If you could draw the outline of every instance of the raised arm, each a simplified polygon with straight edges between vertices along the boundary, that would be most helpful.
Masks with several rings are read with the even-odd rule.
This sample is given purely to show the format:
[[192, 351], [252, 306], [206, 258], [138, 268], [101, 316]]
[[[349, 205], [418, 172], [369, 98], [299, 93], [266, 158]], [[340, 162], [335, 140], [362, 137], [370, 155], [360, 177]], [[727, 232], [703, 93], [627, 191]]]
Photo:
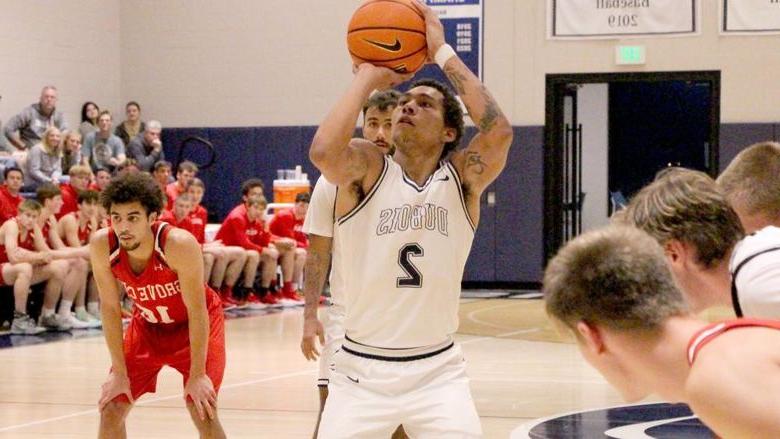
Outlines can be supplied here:
[[513, 136], [511, 125], [489, 92], [479, 79], [454, 53], [450, 47], [446, 45], [443, 28], [439, 19], [434, 11], [425, 4], [416, 5], [424, 14], [426, 21], [426, 28], [429, 56], [437, 55], [437, 62], [443, 62], [443, 70], [465, 105], [471, 118], [478, 128], [478, 133], [465, 149], [456, 152], [451, 159], [460, 174], [464, 184], [469, 189], [468, 194], [479, 196], [489, 184], [493, 182], [504, 168]]
[[309, 155], [311, 161], [331, 183], [340, 186], [363, 180], [372, 170], [377, 174], [383, 165], [383, 157], [378, 149], [361, 147], [355, 140], [351, 140], [355, 125], [365, 102], [374, 90], [388, 88], [410, 79], [410, 75], [400, 75], [387, 68], [377, 67], [364, 62], [357, 68], [354, 78], [347, 91], [331, 110], [318, 128], [311, 145]]
[[120, 298], [120, 292], [116, 279], [110, 269], [108, 237], [109, 229], [103, 229], [95, 233], [90, 245], [90, 257], [93, 275], [98, 288], [104, 337], [111, 357], [111, 372], [108, 383], [104, 384], [99, 404], [101, 409], [118, 395], [125, 394], [132, 403], [123, 347], [123, 341]]
[[181, 229], [174, 229], [170, 231], [164, 252], [169, 265], [178, 274], [182, 298], [187, 309], [191, 360], [190, 373], [188, 381], [185, 385], [185, 396], [189, 393], [202, 419], [207, 412], [212, 419], [216, 396], [212, 383], [206, 374], [206, 358], [210, 325], [208, 313], [206, 306], [206, 294], [203, 280], [204, 276], [203, 256], [199, 244], [191, 234]]

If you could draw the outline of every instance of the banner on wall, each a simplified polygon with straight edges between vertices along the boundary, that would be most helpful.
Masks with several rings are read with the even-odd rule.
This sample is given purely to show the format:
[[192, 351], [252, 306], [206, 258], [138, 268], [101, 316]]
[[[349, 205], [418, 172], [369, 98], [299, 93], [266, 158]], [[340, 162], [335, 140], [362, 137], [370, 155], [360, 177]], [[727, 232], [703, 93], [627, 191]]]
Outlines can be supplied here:
[[547, 0], [548, 39], [594, 39], [657, 36], [690, 36], [699, 34], [699, 0]]
[[[461, 59], [478, 77], [482, 78], [483, 52], [482, 48], [483, 18], [483, 7], [482, 0], [426, 0], [427, 4], [438, 14], [443, 26], [447, 43], [451, 45]], [[438, 66], [432, 65], [426, 65], [414, 78], [431, 78], [448, 83], [444, 74]]]
[[780, 34], [780, 0], [722, 0], [723, 4], [721, 16], [721, 34], [728, 35], [761, 34]]

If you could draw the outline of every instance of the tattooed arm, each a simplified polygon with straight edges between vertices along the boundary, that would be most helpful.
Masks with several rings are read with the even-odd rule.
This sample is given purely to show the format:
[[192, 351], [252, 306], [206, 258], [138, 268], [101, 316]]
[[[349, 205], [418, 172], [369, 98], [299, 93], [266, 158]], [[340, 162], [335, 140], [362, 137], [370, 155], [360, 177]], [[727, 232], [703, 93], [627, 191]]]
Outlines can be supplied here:
[[[457, 151], [451, 159], [462, 178], [467, 197], [477, 199], [468, 204], [476, 204], [477, 210], [479, 196], [489, 184], [493, 182], [504, 168], [512, 139], [512, 127], [492, 96], [482, 83], [457, 56], [452, 56], [444, 66], [444, 72], [465, 104], [471, 118], [475, 123], [479, 132], [465, 149]], [[418, 8], [425, 14], [429, 56], [433, 57], [441, 46], [446, 43], [442, 26], [435, 12], [423, 4], [417, 4]], [[471, 212], [473, 217], [478, 216], [478, 212]]]
[[309, 234], [310, 244], [305, 266], [304, 289], [305, 304], [304, 309], [304, 324], [301, 345], [302, 354], [309, 360], [315, 360], [319, 355], [315, 340], [319, 339], [321, 347], [325, 343], [323, 326], [318, 317], [319, 301], [330, 263], [331, 257], [332, 238], [313, 234]]

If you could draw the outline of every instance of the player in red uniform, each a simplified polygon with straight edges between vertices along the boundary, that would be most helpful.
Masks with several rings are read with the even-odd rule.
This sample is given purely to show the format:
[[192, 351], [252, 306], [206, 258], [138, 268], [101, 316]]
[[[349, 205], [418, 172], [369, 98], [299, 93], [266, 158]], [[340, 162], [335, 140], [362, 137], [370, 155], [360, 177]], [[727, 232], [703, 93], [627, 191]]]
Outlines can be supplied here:
[[69, 173], [69, 182], [60, 184], [61, 197], [63, 202], [62, 207], [59, 212], [55, 215], [58, 220], [69, 213], [78, 211], [78, 193], [88, 189], [92, 174], [89, 166], [79, 165], [75, 165], [70, 168]]
[[[68, 247], [77, 249], [83, 248], [88, 252], [88, 244], [92, 235], [98, 228], [98, 209], [99, 193], [92, 190], [83, 190], [78, 193], [77, 202], [78, 210], [65, 215], [58, 222], [58, 231], [61, 238]], [[74, 309], [76, 318], [87, 323], [92, 327], [100, 327], [100, 318], [97, 288], [93, 276], [89, 276], [86, 284], [81, 286], [75, 298]], [[86, 270], [91, 271], [89, 265]], [[78, 167], [74, 166], [71, 170]]]
[[23, 174], [22, 170], [16, 167], [9, 167], [4, 170], [4, 182], [0, 187], [0, 225], [18, 214], [18, 207], [24, 198], [20, 195], [20, 190], [23, 184]]
[[190, 161], [184, 161], [177, 166], [176, 181], [168, 184], [165, 189], [165, 193], [167, 200], [166, 210], [173, 210], [173, 203], [178, 196], [186, 192], [189, 182], [197, 175], [198, 169], [197, 165]]
[[[225, 364], [224, 321], [219, 296], [203, 283], [203, 264], [200, 246], [191, 234], [158, 221], [157, 217], [163, 206], [161, 189], [149, 175], [137, 173], [124, 175], [112, 181], [101, 195], [101, 203], [109, 211], [112, 227], [96, 231], [90, 244], [92, 266], [100, 294], [104, 333], [111, 357], [112, 367], [107, 380], [103, 385], [99, 404], [101, 415], [99, 438], [126, 437], [125, 420], [133, 401], [145, 393], [155, 391], [157, 375], [164, 364], [174, 368], [184, 376], [184, 392], [188, 409], [201, 437], [225, 438], [225, 434], [217, 417], [217, 392], [222, 381]], [[134, 300], [133, 317], [123, 339], [117, 279], [123, 284], [128, 295]]]
[[636, 401], [654, 392], [670, 402], [686, 402], [703, 422], [723, 438], [780, 438], [780, 418], [777, 413], [780, 403], [780, 323], [748, 319], [742, 319], [710, 325], [692, 313], [686, 300], [676, 285], [666, 261], [663, 248], [650, 236], [635, 228], [611, 226], [584, 234], [568, 243], [549, 263], [544, 276], [544, 292], [548, 314], [574, 334], [583, 356], [629, 401]]
[[[215, 259], [210, 278], [210, 285], [218, 291], [223, 285], [234, 286], [240, 277], [246, 263], [246, 251], [239, 246], [229, 246], [216, 239], [210, 242], [206, 242], [205, 235], [205, 229], [208, 222], [208, 212], [201, 202], [205, 193], [205, 184], [198, 178], [193, 178], [188, 185], [187, 193], [193, 204], [190, 214], [190, 220], [194, 229], [193, 233], [198, 241], [202, 246], [204, 252], [213, 254]], [[254, 309], [259, 309], [264, 307], [259, 301], [247, 304]]]
[[307, 256], [308, 238], [302, 230], [310, 200], [310, 193], [301, 193], [296, 196], [294, 208], [277, 211], [270, 223], [269, 230], [273, 235], [295, 241], [295, 248], [287, 252], [282, 251], [279, 258], [283, 273], [284, 281], [282, 296], [287, 299], [302, 303], [302, 298], [297, 294], [298, 282], [301, 277]]

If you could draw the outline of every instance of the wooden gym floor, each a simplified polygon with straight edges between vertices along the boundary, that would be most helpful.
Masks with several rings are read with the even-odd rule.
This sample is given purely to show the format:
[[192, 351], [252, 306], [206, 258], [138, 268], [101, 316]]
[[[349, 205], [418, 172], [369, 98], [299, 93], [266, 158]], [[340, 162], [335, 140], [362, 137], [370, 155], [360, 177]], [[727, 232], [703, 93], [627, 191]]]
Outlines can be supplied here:
[[[463, 299], [461, 306], [461, 326], [457, 338], [466, 356], [472, 389], [486, 438], [528, 438], [521, 426], [534, 420], [564, 413], [621, 405], [621, 398], [580, 356], [576, 346], [561, 339], [544, 314], [541, 300], [507, 299]], [[304, 359], [299, 350], [302, 321], [302, 308], [271, 312], [259, 311], [245, 318], [229, 319], [226, 324], [228, 362], [219, 401], [221, 419], [229, 438], [310, 438], [315, 421], [318, 405], [316, 378], [317, 365]], [[96, 436], [99, 417], [96, 407], [100, 387], [109, 368], [109, 356], [102, 337], [98, 333], [49, 343], [0, 349], [0, 438], [83, 438]], [[144, 395], [136, 404], [127, 421], [130, 438], [196, 438], [196, 432], [184, 407], [181, 376], [167, 367], [159, 376], [157, 393]], [[5, 340], [15, 345], [24, 339]], [[558, 437], [542, 434], [531, 437]]]

